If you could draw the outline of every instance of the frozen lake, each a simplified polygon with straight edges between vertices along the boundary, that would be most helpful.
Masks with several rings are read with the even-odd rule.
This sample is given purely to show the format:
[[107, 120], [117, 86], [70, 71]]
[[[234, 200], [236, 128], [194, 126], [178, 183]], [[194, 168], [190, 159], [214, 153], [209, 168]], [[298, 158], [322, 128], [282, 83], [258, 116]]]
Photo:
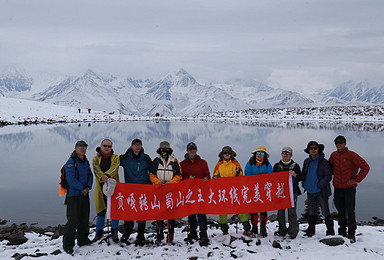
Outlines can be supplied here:
[[[1, 219], [6, 219], [16, 223], [38, 223], [43, 226], [50, 225], [65, 224], [65, 207], [63, 203], [64, 198], [57, 195], [60, 169], [74, 149], [74, 145], [77, 140], [83, 139], [89, 144], [87, 155], [90, 162], [97, 152], [95, 150], [103, 138], [110, 138], [113, 142], [114, 153], [123, 154], [128, 149], [133, 139], [138, 137], [142, 140], [145, 151], [153, 160], [160, 142], [164, 140], [169, 141], [177, 158], [181, 161], [184, 156], [187, 142], [194, 141], [198, 147], [198, 153], [203, 159], [207, 160], [211, 174], [218, 159], [218, 154], [223, 146], [229, 145], [236, 151], [238, 160], [244, 169], [252, 151], [259, 145], [265, 145], [270, 156], [270, 161], [272, 165], [280, 159], [280, 151], [283, 146], [291, 146], [294, 150], [293, 159], [301, 165], [307, 156], [303, 151], [308, 141], [315, 140], [325, 145], [325, 155], [327, 159], [335, 149], [333, 141], [337, 135], [344, 135], [347, 139], [347, 146], [362, 156], [371, 165], [371, 170], [367, 177], [358, 187], [356, 212], [358, 220], [371, 220], [371, 216], [384, 217], [384, 208], [377, 203], [377, 199], [383, 197], [384, 176], [383, 172], [384, 166], [384, 134], [375, 127], [366, 128], [337, 125], [315, 124], [304, 124], [296, 125], [279, 123], [259, 125], [250, 125], [203, 122], [170, 122], [138, 121], [131, 122], [68, 124], [56, 126], [41, 125], [28, 127], [12, 126], [0, 128], [0, 144], [2, 151], [0, 161], [1, 169], [0, 196]], [[306, 194], [299, 197], [298, 208], [299, 216], [303, 211]], [[91, 197], [91, 221], [95, 215], [92, 192]], [[336, 211], [331, 198], [330, 200], [331, 211]], [[120, 168], [120, 180], [124, 180], [122, 168]]]

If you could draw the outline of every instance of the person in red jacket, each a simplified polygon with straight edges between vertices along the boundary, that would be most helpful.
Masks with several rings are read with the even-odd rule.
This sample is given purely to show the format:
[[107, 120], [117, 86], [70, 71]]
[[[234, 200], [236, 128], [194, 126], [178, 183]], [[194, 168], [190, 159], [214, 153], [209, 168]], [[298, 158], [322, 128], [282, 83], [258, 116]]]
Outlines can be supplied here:
[[[200, 157], [197, 153], [197, 145], [191, 141], [187, 146], [187, 152], [184, 157], [186, 158], [180, 163], [182, 170], [182, 180], [198, 178], [205, 181], [210, 178], [210, 174], [207, 162]], [[207, 232], [207, 218], [205, 214], [195, 214], [188, 216], [188, 219], [190, 227], [190, 231], [185, 241], [189, 242], [193, 242], [193, 240], [198, 240], [197, 229], [197, 223], [199, 224], [200, 234], [200, 239], [199, 241], [200, 245], [205, 246], [209, 243]]]
[[[356, 228], [355, 207], [356, 186], [367, 176], [370, 168], [366, 161], [356, 153], [349, 150], [346, 146], [346, 137], [339, 135], [334, 140], [337, 150], [330, 155], [329, 162], [333, 169], [334, 179], [333, 177], [334, 193], [334, 203], [338, 211], [338, 223], [339, 225], [338, 234], [347, 237], [353, 242], [356, 242], [355, 235]], [[348, 228], [348, 234], [347, 231], [347, 226]]]

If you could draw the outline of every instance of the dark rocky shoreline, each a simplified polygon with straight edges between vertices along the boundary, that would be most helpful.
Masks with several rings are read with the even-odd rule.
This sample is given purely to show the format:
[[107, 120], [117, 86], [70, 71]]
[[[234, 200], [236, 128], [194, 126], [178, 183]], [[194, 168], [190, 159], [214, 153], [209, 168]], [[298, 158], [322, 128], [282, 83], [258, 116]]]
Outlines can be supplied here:
[[[48, 226], [43, 228], [36, 226], [39, 224], [34, 224], [28, 225], [24, 223], [18, 225], [16, 224], [6, 225], [9, 221], [0, 219], [0, 241], [7, 240], [9, 245], [19, 245], [24, 243], [29, 240], [25, 237], [25, 233], [32, 232], [42, 235], [46, 235], [51, 237], [51, 239], [56, 239], [63, 235], [64, 231], [64, 225], [53, 226]], [[360, 226], [384, 226], [384, 220], [377, 217], [372, 217], [372, 221], [361, 221], [357, 224]], [[215, 220], [210, 219], [208, 224], [211, 226], [214, 225], [218, 225]], [[236, 224], [236, 215], [227, 222]], [[275, 221], [277, 216], [272, 215], [268, 217], [270, 221]], [[178, 221], [178, 226], [183, 226], [187, 224], [182, 221]], [[90, 223], [90, 229], [96, 226]], [[119, 231], [122, 232], [122, 226], [119, 226]], [[305, 222], [304, 220], [299, 222]]]

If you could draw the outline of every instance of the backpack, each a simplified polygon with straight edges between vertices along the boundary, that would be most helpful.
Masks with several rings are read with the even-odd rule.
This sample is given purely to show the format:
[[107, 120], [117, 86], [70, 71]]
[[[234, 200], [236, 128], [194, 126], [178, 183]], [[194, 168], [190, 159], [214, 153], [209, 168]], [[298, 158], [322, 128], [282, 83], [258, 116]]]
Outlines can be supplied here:
[[[60, 170], [60, 176], [59, 189], [58, 193], [60, 197], [61, 196], [67, 195], [67, 192], [69, 188], [69, 184], [66, 178], [65, 163]], [[75, 171], [77, 174], [76, 178], [78, 179], [78, 170], [76, 160], [73, 158], [72, 158], [74, 162]]]

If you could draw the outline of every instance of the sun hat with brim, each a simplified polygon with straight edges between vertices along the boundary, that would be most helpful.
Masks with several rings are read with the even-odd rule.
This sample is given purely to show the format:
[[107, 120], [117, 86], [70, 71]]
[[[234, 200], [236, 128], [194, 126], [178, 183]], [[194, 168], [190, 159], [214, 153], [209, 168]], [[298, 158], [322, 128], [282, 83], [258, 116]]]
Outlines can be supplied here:
[[269, 153], [268, 155], [267, 150], [265, 146], [261, 145], [259, 145], [256, 149], [256, 150], [252, 152], [252, 154], [256, 154], [258, 152], [264, 152], [266, 155], [268, 159], [269, 155]]
[[159, 146], [159, 147], [156, 152], [159, 154], [160, 154], [160, 150], [165, 149], [171, 150], [170, 151], [172, 154], [173, 152], [173, 150], [170, 146], [169, 142], [165, 141], [162, 141]]
[[319, 144], [319, 143], [315, 141], [311, 141], [307, 144], [307, 148], [303, 150], [308, 154], [309, 154], [309, 150], [310, 146], [314, 146], [315, 145], [317, 146], [319, 150], [319, 154], [321, 154], [324, 150], [324, 146], [323, 144]]
[[225, 146], [221, 149], [223, 150], [219, 153], [218, 157], [222, 158], [224, 154], [224, 152], [228, 151], [229, 152], [232, 154], [232, 157], [236, 157], [236, 155], [237, 155], [235, 151], [234, 152], [230, 146]]
[[114, 192], [116, 185], [117, 181], [116, 180], [112, 178], [108, 178], [108, 180], [104, 183], [103, 188], [103, 192], [106, 196], [111, 197], [114, 193]]

